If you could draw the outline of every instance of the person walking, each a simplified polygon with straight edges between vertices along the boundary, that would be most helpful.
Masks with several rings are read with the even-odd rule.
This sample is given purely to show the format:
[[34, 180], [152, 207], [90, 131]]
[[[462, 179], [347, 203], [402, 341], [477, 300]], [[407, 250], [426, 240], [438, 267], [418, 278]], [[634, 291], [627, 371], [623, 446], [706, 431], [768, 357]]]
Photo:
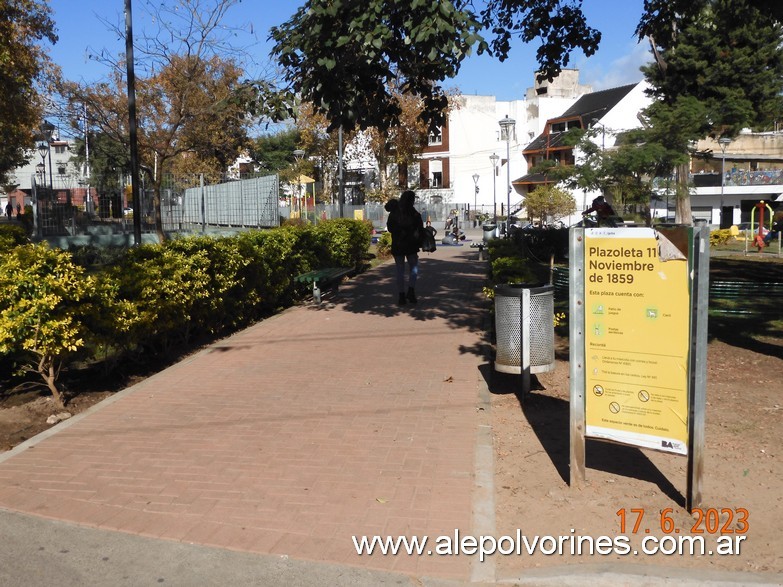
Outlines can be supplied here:
[[6, 205], [5, 210], [7, 216], [9, 220], [12, 218], [13, 211], [13, 207], [10, 201], [11, 200], [9, 200]]
[[[415, 289], [418, 276], [418, 252], [420, 248], [421, 237], [424, 227], [421, 214], [414, 208], [415, 192], [406, 189], [401, 195], [398, 203], [389, 202], [385, 208], [390, 212], [387, 222], [387, 226], [392, 238], [391, 251], [395, 261], [396, 269], [396, 283], [398, 291], [398, 304], [417, 303]], [[407, 293], [405, 287], [405, 264], [407, 260], [409, 270]]]

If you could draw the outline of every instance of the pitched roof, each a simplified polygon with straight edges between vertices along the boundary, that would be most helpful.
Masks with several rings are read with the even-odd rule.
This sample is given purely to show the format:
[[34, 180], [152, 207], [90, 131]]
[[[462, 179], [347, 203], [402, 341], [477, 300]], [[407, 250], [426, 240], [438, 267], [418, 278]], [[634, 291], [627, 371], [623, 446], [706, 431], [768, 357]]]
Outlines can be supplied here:
[[[583, 128], [588, 128], [597, 120], [601, 118], [618, 104], [637, 84], [629, 84], [624, 86], [598, 91], [583, 95], [569, 108], [559, 116], [548, 120], [546, 129], [549, 129], [551, 122], [561, 120], [581, 120]], [[532, 152], [566, 146], [563, 143], [565, 132], [545, 132], [536, 137], [522, 152]]]
[[517, 180], [512, 181], [512, 185], [525, 185], [540, 184], [553, 183], [553, 181], [547, 178], [546, 174], [538, 173], [530, 173], [515, 179]]
[[603, 90], [583, 95], [560, 117], [565, 118], [578, 117], [582, 120], [586, 127], [596, 120], [602, 117], [619, 103], [637, 84], [631, 84], [623, 86]]

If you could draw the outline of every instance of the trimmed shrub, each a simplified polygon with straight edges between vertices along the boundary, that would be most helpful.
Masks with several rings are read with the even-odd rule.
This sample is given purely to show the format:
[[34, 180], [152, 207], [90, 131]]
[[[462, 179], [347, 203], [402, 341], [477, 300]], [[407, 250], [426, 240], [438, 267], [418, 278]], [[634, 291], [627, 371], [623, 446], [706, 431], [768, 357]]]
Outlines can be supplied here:
[[156, 351], [168, 352], [173, 345], [189, 342], [194, 331], [204, 328], [197, 320], [191, 320], [191, 316], [203, 317], [202, 307], [209, 304], [209, 261], [205, 251], [196, 251], [188, 255], [163, 245], [143, 245], [130, 251], [119, 265], [113, 268], [110, 272], [119, 285], [117, 292], [120, 300], [133, 304], [138, 321], [131, 328], [126, 342], [129, 348], [139, 347]]
[[0, 226], [0, 252], [7, 250], [20, 245], [27, 244], [30, 242], [25, 229], [22, 225], [16, 224], [4, 224]]
[[383, 233], [378, 240], [377, 245], [377, 253], [380, 258], [387, 258], [391, 256], [391, 246], [392, 242], [391, 233], [387, 231]]
[[307, 284], [295, 284], [294, 276], [326, 266], [360, 267], [370, 245], [371, 224], [362, 221], [342, 219], [322, 222], [318, 225], [292, 224], [266, 231], [249, 231], [233, 237], [217, 238], [198, 236], [121, 251], [82, 247], [70, 252], [49, 249], [48, 245], [20, 245], [27, 237], [15, 227], [0, 234], [0, 245], [9, 247], [0, 260], [0, 313], [0, 357], [4, 365], [24, 362], [28, 369], [39, 373], [62, 405], [56, 380], [66, 361], [81, 354], [88, 360], [105, 359], [105, 368], [127, 351], [161, 354], [193, 340], [196, 336], [230, 331], [293, 303], [299, 293], [310, 293]]
[[720, 230], [710, 231], [710, 246], [723, 245], [728, 243], [733, 240], [733, 236], [731, 233], [730, 229], [718, 229]]
[[113, 304], [108, 289], [101, 286], [96, 278], [86, 275], [84, 269], [74, 264], [68, 252], [50, 248], [46, 243], [37, 245], [25, 245], [14, 247], [0, 257], [0, 323], [0, 354], [15, 355], [25, 371], [37, 373], [49, 389], [58, 407], [64, 407], [66, 400], [57, 385], [57, 379], [67, 359], [83, 349], [93, 335], [89, 328], [91, 315], [99, 315]]
[[537, 278], [523, 252], [521, 243], [511, 239], [495, 239], [488, 243], [491, 272], [491, 280], [493, 284], [512, 283], [535, 283]]
[[237, 238], [216, 238], [201, 236], [199, 237], [175, 240], [166, 243], [167, 248], [187, 256], [192, 256], [206, 274], [207, 280], [205, 286], [207, 295], [196, 300], [192, 308], [191, 321], [199, 324], [202, 330], [214, 334], [242, 323], [242, 316], [237, 311], [238, 304], [243, 295], [244, 285], [240, 272], [248, 262], [241, 254]]
[[495, 284], [512, 283], [533, 283], [537, 282], [537, 278], [535, 274], [529, 266], [527, 260], [519, 257], [500, 257], [491, 261], [492, 275], [492, 280]]
[[366, 254], [371, 242], [371, 238], [373, 227], [369, 221], [360, 221], [349, 219], [334, 219], [321, 222], [315, 227], [315, 231], [327, 255], [322, 260], [325, 266], [360, 268], [365, 259]]

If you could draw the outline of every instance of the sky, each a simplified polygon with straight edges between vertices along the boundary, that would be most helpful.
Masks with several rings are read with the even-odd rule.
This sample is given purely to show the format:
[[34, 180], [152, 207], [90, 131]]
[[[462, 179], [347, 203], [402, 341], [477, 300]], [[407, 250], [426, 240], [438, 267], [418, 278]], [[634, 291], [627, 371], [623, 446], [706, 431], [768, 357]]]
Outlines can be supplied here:
[[[125, 29], [124, 0], [49, 0], [60, 41], [49, 50], [53, 61], [61, 67], [66, 78], [72, 80], [95, 81], [107, 75], [106, 67], [88, 56], [104, 50], [115, 55], [124, 52], [124, 42], [106, 23]], [[633, 33], [642, 11], [643, 0], [584, 0], [583, 8], [589, 24], [602, 32], [603, 37], [598, 52], [588, 59], [579, 51], [572, 54], [568, 67], [580, 69], [580, 82], [599, 90], [637, 82], [643, 79], [638, 67], [651, 59], [647, 43], [638, 44]], [[464, 94], [493, 95], [500, 101], [522, 99], [534, 80], [536, 44], [525, 44], [517, 40], [512, 46], [510, 58], [503, 62], [486, 55], [472, 55], [464, 62], [458, 77], [445, 83], [446, 87], [454, 87]], [[227, 22], [234, 26], [241, 26], [246, 32], [241, 44], [254, 43], [252, 51], [256, 58], [260, 72], [271, 63], [268, 56], [270, 44], [267, 40], [269, 28], [283, 23], [295, 12], [302, 0], [242, 0], [228, 12]], [[141, 0], [133, 0], [132, 9], [134, 37], [138, 39], [150, 22]], [[174, 0], [160, 0], [172, 4]]]

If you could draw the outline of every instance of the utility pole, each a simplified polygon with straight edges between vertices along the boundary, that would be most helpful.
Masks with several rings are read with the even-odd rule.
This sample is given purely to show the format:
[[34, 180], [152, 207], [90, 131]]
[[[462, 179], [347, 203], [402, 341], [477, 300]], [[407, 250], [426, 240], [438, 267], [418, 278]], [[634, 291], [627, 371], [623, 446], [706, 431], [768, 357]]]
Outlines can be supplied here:
[[141, 200], [139, 192], [139, 169], [137, 135], [137, 124], [135, 90], [135, 78], [133, 48], [132, 19], [132, 0], [125, 0], [126, 46], [127, 87], [129, 114], [129, 132], [130, 150], [131, 182], [133, 210], [134, 246], [141, 246]]

